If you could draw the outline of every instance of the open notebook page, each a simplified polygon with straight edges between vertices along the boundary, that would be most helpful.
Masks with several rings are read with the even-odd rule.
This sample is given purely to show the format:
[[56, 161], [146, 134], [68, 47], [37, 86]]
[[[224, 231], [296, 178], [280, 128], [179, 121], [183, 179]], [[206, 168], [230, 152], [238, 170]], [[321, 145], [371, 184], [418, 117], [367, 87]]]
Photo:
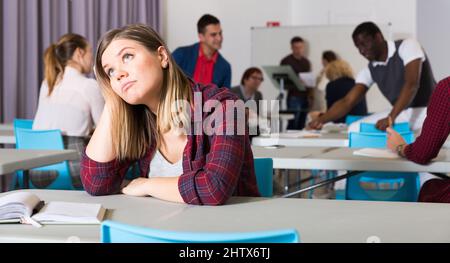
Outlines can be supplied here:
[[105, 213], [105, 209], [100, 204], [84, 203], [62, 202], [57, 201], [53, 201], [48, 203], [41, 209], [39, 213], [35, 214], [32, 218], [37, 221], [43, 224], [99, 224], [102, 220]]

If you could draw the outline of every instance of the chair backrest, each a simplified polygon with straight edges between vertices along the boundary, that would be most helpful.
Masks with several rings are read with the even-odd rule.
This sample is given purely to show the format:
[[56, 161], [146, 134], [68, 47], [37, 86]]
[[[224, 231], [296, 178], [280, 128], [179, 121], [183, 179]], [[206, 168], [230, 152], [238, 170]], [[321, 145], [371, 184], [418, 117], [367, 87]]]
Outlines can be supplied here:
[[33, 124], [34, 120], [32, 119], [14, 119], [13, 123], [14, 129], [18, 128], [27, 129], [32, 129]]
[[255, 158], [254, 161], [254, 165], [258, 189], [262, 197], [272, 197], [273, 195], [273, 160], [270, 158]]
[[348, 126], [354, 122], [357, 121], [362, 118], [366, 116], [363, 115], [347, 115], [345, 121], [346, 125]]
[[[417, 173], [385, 172], [365, 172], [347, 179], [346, 188], [346, 199], [357, 200], [397, 201], [416, 201], [420, 187], [420, 181]], [[385, 132], [369, 133], [362, 132], [358, 133], [351, 132], [349, 135], [349, 147], [354, 148], [370, 147], [373, 148], [386, 148], [386, 142], [387, 136]], [[412, 132], [400, 132], [400, 134], [408, 144], [414, 140], [414, 136]]]
[[[387, 134], [386, 132], [369, 133], [365, 132], [349, 132], [349, 148], [361, 148], [365, 147], [376, 148], [386, 148]], [[408, 144], [414, 141], [414, 134], [411, 132], [400, 132], [400, 134], [405, 140]]]
[[299, 236], [297, 230], [293, 229], [289, 229], [255, 232], [218, 233], [204, 232], [182, 232], [161, 230], [144, 227], [130, 225], [107, 220], [101, 224], [101, 241], [104, 243], [299, 243]]
[[[365, 123], [361, 122], [360, 125], [360, 132], [377, 133], [383, 133], [386, 132], [378, 129], [377, 129], [374, 123]], [[400, 133], [405, 132], [411, 132], [411, 130], [408, 122], [399, 122], [401, 123], [396, 123], [393, 125], [393, 129], [398, 132]]]
[[366, 172], [353, 176], [347, 179], [345, 194], [345, 199], [350, 200], [389, 201], [398, 201], [413, 202], [417, 201], [420, 185], [420, 181], [419, 174], [409, 172], [405, 173], [399, 172]]
[[[64, 144], [62, 139], [61, 130], [35, 130], [16, 128], [16, 148], [21, 149], [29, 149], [52, 150], [60, 150], [64, 149]], [[37, 168], [32, 170], [47, 171], [58, 171], [58, 176], [46, 189], [68, 189], [72, 190], [73, 188], [71, 181], [69, 166], [67, 161], [64, 162], [48, 166]]]
[[[17, 139], [16, 129], [17, 130], [18, 128], [23, 129], [30, 129], [31, 131], [33, 124], [34, 120], [30, 119], [19, 119], [15, 118], [13, 121], [14, 134]], [[18, 148], [17, 145], [16, 143], [16, 148]]]

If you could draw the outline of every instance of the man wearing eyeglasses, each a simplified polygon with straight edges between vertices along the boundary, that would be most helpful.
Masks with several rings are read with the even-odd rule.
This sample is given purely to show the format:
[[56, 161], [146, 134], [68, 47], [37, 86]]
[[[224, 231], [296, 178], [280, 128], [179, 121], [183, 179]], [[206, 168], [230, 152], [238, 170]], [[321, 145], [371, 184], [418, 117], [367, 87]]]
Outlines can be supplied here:
[[[251, 67], [246, 70], [243, 75], [241, 79], [241, 85], [231, 88], [231, 92], [237, 95], [239, 99], [241, 99], [245, 103], [249, 101], [254, 101], [255, 103], [253, 104], [254, 108], [252, 107], [246, 111], [247, 117], [250, 123], [249, 124], [250, 126], [254, 125], [256, 128], [256, 124], [251, 122], [257, 121], [259, 112], [259, 101], [262, 100], [262, 94], [258, 90], [260, 86], [263, 81], [263, 74], [260, 69], [255, 67]], [[247, 105], [252, 106], [251, 104], [247, 103]], [[256, 131], [257, 135], [258, 133], [257, 129]], [[255, 133], [250, 135], [256, 135]]]
[[231, 91], [236, 94], [239, 98], [245, 102], [249, 100], [255, 100], [257, 104], [262, 98], [262, 94], [258, 90], [263, 80], [263, 76], [262, 72], [259, 68], [253, 67], [246, 70], [243, 75], [241, 79], [241, 84], [232, 88]]

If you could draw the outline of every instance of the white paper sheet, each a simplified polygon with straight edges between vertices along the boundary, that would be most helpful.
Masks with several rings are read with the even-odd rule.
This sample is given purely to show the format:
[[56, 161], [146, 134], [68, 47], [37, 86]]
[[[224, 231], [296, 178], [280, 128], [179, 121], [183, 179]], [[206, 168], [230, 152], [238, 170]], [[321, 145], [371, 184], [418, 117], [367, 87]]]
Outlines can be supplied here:
[[315, 88], [316, 86], [316, 76], [311, 72], [301, 72], [303, 73], [299, 73], [299, 77], [304, 83], [308, 88]]
[[381, 158], [396, 159], [400, 157], [395, 153], [393, 152], [389, 149], [366, 148], [362, 148], [353, 152], [354, 155], [370, 157], [377, 158]]

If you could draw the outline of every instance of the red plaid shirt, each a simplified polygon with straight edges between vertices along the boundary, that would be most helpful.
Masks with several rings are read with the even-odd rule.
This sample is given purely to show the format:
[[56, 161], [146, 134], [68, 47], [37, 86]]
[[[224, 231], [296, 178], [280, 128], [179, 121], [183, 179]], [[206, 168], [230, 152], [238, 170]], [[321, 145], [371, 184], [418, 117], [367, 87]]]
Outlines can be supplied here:
[[[450, 134], [450, 76], [438, 83], [430, 99], [427, 110], [427, 116], [423, 125], [421, 135], [417, 138], [415, 142], [405, 147], [405, 155], [407, 159], [420, 164], [427, 164], [438, 155], [440, 149]], [[433, 179], [426, 182], [421, 188], [419, 196], [419, 201], [424, 202], [443, 202], [450, 203], [450, 180]]]
[[[248, 135], [205, 135], [202, 131], [201, 135], [188, 135], [187, 143], [183, 153], [183, 173], [178, 180], [178, 189], [184, 201], [189, 204], [206, 205], [217, 205], [224, 204], [231, 195], [248, 196], [260, 196], [257, 187], [253, 161], [253, 156]], [[118, 193], [122, 182], [130, 164], [137, 160], [128, 160], [120, 162], [116, 160], [104, 163], [97, 162], [91, 159], [84, 153], [82, 157], [80, 174], [85, 190], [92, 195], [105, 195]], [[221, 104], [225, 115], [226, 109], [226, 100], [237, 100], [236, 96], [231, 93], [228, 89], [218, 88], [214, 85], [203, 85], [192, 83], [193, 92], [202, 92], [202, 105], [208, 100], [218, 100]], [[154, 140], [145, 155], [138, 161], [142, 177], [147, 177], [151, 161], [156, 149]], [[228, 124], [224, 115], [223, 120], [219, 126], [225, 130]], [[202, 113], [203, 121], [211, 114], [210, 112]], [[234, 118], [234, 128], [238, 121]], [[193, 119], [190, 123], [195, 125]], [[191, 112], [192, 118], [195, 113]]]
[[427, 116], [424, 122], [420, 136], [416, 140], [415, 142], [405, 147], [405, 155], [407, 159], [420, 164], [424, 164], [428, 163], [437, 156], [443, 144], [444, 144], [450, 133], [450, 77], [441, 81], [437, 84], [436, 88], [431, 96], [427, 109]]

